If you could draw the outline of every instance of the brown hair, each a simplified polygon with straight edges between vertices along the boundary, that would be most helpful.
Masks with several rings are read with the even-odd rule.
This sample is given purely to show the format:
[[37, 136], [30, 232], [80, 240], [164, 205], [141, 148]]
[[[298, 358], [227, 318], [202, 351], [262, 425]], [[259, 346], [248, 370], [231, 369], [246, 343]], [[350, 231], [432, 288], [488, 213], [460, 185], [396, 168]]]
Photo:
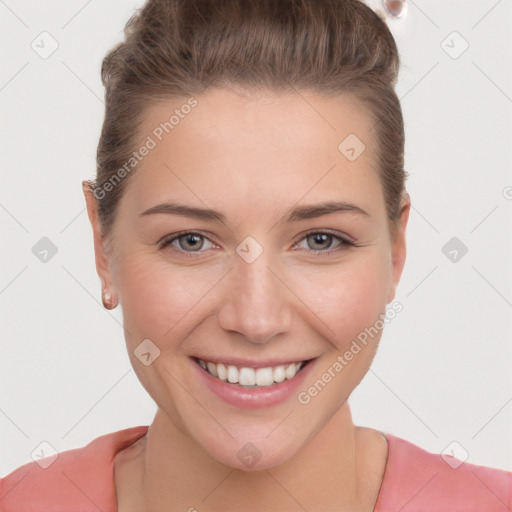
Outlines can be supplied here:
[[401, 106], [394, 90], [400, 66], [399, 54], [391, 32], [382, 18], [359, 0], [149, 0], [130, 18], [125, 27], [125, 41], [112, 48], [104, 58], [101, 71], [106, 103], [105, 117], [97, 151], [97, 179], [88, 183], [98, 201], [98, 211], [103, 237], [110, 234], [117, 206], [130, 176], [121, 180], [119, 171], [131, 157], [138, 141], [138, 128], [147, 107], [156, 102], [185, 97], [203, 92], [209, 86], [239, 86], [248, 91], [264, 91], [291, 92], [305, 90], [332, 96], [349, 93], [359, 100], [373, 119], [377, 144], [377, 168], [382, 182], [388, 217], [392, 231], [396, 223], [407, 174], [404, 169], [404, 128]]

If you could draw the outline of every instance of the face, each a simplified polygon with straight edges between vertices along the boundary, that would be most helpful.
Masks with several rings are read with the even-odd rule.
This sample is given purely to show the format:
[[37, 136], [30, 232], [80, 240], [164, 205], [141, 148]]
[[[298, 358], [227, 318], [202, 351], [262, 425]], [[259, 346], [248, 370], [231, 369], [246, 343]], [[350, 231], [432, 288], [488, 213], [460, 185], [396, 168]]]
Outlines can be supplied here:
[[[139, 380], [172, 424], [212, 458], [234, 468], [249, 469], [245, 455], [264, 454], [256, 469], [275, 466], [289, 460], [325, 427], [368, 371], [383, 329], [361, 341], [372, 326], [381, 326], [388, 302], [392, 301], [405, 259], [404, 235], [409, 206], [404, 207], [396, 237], [390, 237], [382, 186], [376, 170], [373, 122], [351, 97], [328, 98], [313, 94], [247, 98], [229, 89], [216, 89], [195, 98], [197, 103], [167, 134], [158, 129], [186, 100], [155, 105], [148, 110], [141, 131], [144, 142], [148, 136], [156, 143], [138, 165], [119, 204], [113, 228], [113, 252], [108, 258], [96, 242], [97, 271], [118, 297], [122, 308], [128, 352]], [[366, 146], [358, 157], [349, 159], [338, 146], [352, 133]], [[89, 196], [89, 215], [95, 208]]]

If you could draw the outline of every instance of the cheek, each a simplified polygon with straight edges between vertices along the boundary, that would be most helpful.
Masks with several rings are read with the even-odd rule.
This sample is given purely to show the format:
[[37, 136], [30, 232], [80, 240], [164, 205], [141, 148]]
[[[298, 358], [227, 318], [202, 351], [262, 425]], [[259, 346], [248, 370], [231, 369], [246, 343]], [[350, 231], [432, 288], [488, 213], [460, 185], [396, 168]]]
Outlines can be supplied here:
[[123, 259], [119, 265], [116, 277], [116, 287], [122, 307], [124, 325], [132, 337], [153, 339], [160, 342], [160, 346], [164, 346], [164, 339], [176, 338], [183, 339], [185, 330], [190, 321], [199, 314], [202, 304], [202, 298], [206, 296], [218, 280], [217, 269], [205, 271], [195, 266], [177, 268], [162, 258], [153, 255], [139, 254]]
[[376, 323], [385, 311], [387, 300], [390, 269], [384, 257], [380, 259], [374, 256], [360, 259], [345, 266], [339, 266], [337, 270], [323, 271], [316, 271], [307, 282], [297, 282], [297, 286], [301, 288], [300, 296], [310, 297], [311, 308], [324, 325], [323, 331], [327, 339], [340, 351], [346, 350], [348, 345], [368, 328]]
[[312, 404], [311, 414], [327, 421], [343, 404], [368, 372], [378, 347], [384, 324], [382, 320], [386, 309], [390, 267], [385, 257], [379, 258], [374, 254], [346, 265], [333, 272], [318, 274], [308, 281], [310, 285], [315, 284], [316, 293], [312, 294], [316, 316], [321, 319], [324, 327], [322, 332], [330, 342], [330, 350], [326, 351], [322, 359], [297, 397], [299, 403], [305, 405]]

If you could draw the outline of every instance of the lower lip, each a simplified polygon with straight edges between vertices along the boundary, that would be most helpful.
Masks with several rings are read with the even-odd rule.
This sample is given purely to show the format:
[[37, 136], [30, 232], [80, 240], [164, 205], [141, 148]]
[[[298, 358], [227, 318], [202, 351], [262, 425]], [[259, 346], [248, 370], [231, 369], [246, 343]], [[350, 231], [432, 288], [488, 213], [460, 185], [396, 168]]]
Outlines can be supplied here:
[[296, 396], [300, 387], [302, 386], [315, 361], [312, 360], [297, 373], [295, 377], [280, 383], [268, 386], [248, 388], [235, 384], [231, 384], [212, 376], [197, 363], [191, 359], [192, 365], [194, 366], [200, 380], [208, 389], [227, 403], [238, 408], [247, 409], [255, 409], [273, 406], [282, 403], [292, 396]]

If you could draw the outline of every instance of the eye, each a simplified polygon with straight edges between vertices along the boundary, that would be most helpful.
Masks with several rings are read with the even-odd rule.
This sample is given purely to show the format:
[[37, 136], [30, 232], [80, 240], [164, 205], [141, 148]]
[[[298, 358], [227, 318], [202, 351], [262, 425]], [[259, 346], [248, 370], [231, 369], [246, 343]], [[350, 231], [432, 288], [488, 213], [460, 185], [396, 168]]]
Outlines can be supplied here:
[[200, 249], [209, 249], [217, 246], [206, 237], [200, 233], [194, 232], [183, 232], [174, 235], [166, 239], [161, 243], [160, 248], [163, 249], [171, 245], [176, 251], [184, 253], [205, 252]]
[[[345, 250], [352, 246], [357, 244], [346, 238], [327, 231], [309, 231], [296, 245], [300, 250], [311, 251], [316, 254], [328, 254]], [[162, 241], [160, 245], [160, 249], [164, 249], [169, 246], [175, 251], [188, 256], [192, 256], [196, 253], [201, 253], [208, 249], [217, 248], [219, 247], [200, 232], [185, 232], [177, 233]], [[300, 244], [306, 242], [306, 247], [301, 247]]]
[[[356, 244], [345, 238], [326, 231], [311, 231], [304, 236], [301, 240], [306, 242], [306, 247], [299, 247], [300, 249], [309, 250], [318, 253], [322, 252], [327, 253], [335, 252], [345, 250], [350, 246], [354, 246]], [[298, 247], [301, 244], [297, 244]]]

